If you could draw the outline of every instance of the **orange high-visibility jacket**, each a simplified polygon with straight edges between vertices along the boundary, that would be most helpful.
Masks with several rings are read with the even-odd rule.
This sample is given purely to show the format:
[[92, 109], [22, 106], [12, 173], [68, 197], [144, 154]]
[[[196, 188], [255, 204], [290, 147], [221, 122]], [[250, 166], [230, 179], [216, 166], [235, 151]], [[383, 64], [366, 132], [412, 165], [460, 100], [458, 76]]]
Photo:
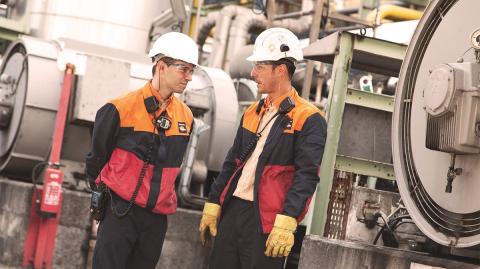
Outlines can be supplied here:
[[159, 214], [172, 214], [176, 212], [177, 200], [174, 188], [174, 184], [187, 147], [193, 122], [193, 115], [189, 108], [172, 94], [164, 111], [157, 111], [157, 117], [160, 113], [169, 119], [172, 125], [167, 131], [157, 130], [153, 123], [154, 116], [148, 113], [143, 100], [153, 95], [153, 90], [149, 81], [144, 87], [108, 103], [97, 111], [92, 139], [92, 148], [86, 159], [86, 169], [87, 177], [97, 182], [102, 181], [114, 192], [126, 201], [130, 201], [143, 167], [146, 167], [143, 181], [135, 200], [135, 204]]
[[[295, 104], [294, 108], [286, 114], [281, 114], [275, 119], [256, 167], [254, 186], [254, 197], [255, 215], [260, 226], [264, 233], [270, 233], [277, 213], [293, 217], [301, 222], [308, 208], [309, 203], [319, 181], [319, 169], [325, 145], [327, 128], [325, 119], [317, 108], [303, 99], [292, 89], [289, 95]], [[258, 101], [246, 109], [236, 135], [233, 145], [228, 153], [221, 172], [212, 185], [209, 197], [210, 202], [220, 204], [225, 207], [234, 192], [243, 167], [240, 156], [250, 142], [255, 139], [258, 126], [262, 116], [266, 108], [262, 106], [257, 114]]]

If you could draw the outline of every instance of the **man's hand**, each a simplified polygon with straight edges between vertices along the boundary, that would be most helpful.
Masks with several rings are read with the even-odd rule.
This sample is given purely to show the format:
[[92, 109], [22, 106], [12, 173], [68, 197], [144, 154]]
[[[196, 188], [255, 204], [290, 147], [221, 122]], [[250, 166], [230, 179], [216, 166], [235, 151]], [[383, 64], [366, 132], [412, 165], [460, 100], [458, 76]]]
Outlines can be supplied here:
[[220, 214], [220, 205], [214, 203], [210, 203], [206, 202], [204, 207], [203, 214], [200, 223], [199, 229], [200, 233], [200, 237], [202, 245], [205, 246], [210, 244], [211, 236], [214, 237], [217, 233], [217, 221]]
[[266, 244], [266, 248], [265, 255], [271, 257], [279, 257], [288, 256], [294, 243], [294, 233], [297, 226], [297, 222], [295, 218], [279, 214], [277, 214], [273, 228], [267, 239]]

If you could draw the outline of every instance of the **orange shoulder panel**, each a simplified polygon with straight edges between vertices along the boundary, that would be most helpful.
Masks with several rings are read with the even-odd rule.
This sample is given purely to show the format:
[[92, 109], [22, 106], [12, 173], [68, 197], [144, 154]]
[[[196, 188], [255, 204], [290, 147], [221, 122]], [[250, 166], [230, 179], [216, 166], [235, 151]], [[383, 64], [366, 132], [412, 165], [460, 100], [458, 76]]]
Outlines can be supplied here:
[[[120, 120], [120, 127], [127, 128], [132, 128], [136, 131], [151, 132], [157, 132], [154, 127], [153, 122], [153, 116], [147, 112], [144, 103], [144, 92], [148, 84], [143, 88], [132, 92], [119, 98], [115, 99], [110, 102], [116, 107], [119, 112]], [[166, 131], [166, 136], [175, 135], [189, 135], [191, 131], [191, 127], [193, 120], [193, 114], [187, 105], [174, 96], [173, 95], [172, 100], [166, 109], [166, 114], [170, 119], [172, 124], [170, 129]]]
[[257, 101], [246, 109], [243, 116], [243, 120], [242, 127], [254, 133], [257, 131], [257, 128], [261, 119], [261, 116], [265, 109], [262, 106], [262, 110], [258, 115], [256, 111], [259, 101]]
[[315, 106], [304, 99], [298, 95], [295, 95], [294, 98], [295, 104], [295, 108], [287, 114], [293, 119], [293, 127], [292, 129], [296, 131], [300, 131], [302, 128], [307, 118], [316, 113], [318, 113], [323, 116], [323, 112], [322, 112]]
[[164, 133], [168, 136], [176, 135], [187, 136], [190, 134], [193, 120], [193, 115], [189, 107], [184, 103], [180, 100], [174, 96], [170, 104], [168, 105], [166, 110], [172, 124], [171, 128]]
[[154, 131], [154, 127], [152, 123], [152, 119], [146, 110], [144, 104], [142, 90], [144, 89], [139, 89], [119, 98], [110, 102], [116, 107], [119, 112], [120, 116], [120, 127], [127, 128], [132, 128], [136, 131], [141, 131], [150, 132]]

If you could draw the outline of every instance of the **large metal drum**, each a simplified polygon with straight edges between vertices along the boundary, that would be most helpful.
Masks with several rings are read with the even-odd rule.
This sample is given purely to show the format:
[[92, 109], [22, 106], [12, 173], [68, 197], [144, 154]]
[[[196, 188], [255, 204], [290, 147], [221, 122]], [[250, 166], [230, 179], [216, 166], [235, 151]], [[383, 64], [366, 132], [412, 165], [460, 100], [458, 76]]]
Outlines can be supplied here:
[[[445, 246], [460, 247], [474, 246], [480, 243], [480, 154], [471, 152], [480, 149], [478, 143], [469, 148], [470, 152], [461, 152], [452, 159], [453, 154], [446, 151], [432, 149], [431, 143], [433, 134], [427, 127], [436, 128], [447, 123], [438, 121], [436, 125], [432, 125], [433, 112], [428, 112], [429, 108], [442, 100], [440, 93], [447, 97], [448, 90], [463, 83], [475, 83], [480, 79], [479, 64], [475, 58], [471, 40], [472, 33], [480, 28], [478, 13], [480, 9], [480, 1], [472, 0], [432, 0], [426, 10], [410, 43], [401, 71], [397, 90], [393, 120], [393, 146], [395, 173], [402, 198], [412, 218], [417, 225], [428, 237]], [[464, 72], [465, 80], [458, 80], [453, 84], [453, 66], [470, 63], [470, 71]], [[445, 132], [460, 133], [467, 132], [467, 130], [446, 128], [439, 136], [439, 143], [449, 142], [454, 136]], [[476, 94], [480, 88], [480, 84], [458, 90], [458, 94]], [[459, 114], [459, 118], [466, 121], [470, 120], [467, 115]], [[454, 178], [449, 192], [448, 177]], [[475, 130], [467, 134], [475, 137]], [[441, 71], [451, 68], [452, 73]], [[450, 169], [453, 165], [461, 170]], [[463, 63], [456, 61], [462, 57]], [[435, 69], [442, 65], [444, 69]], [[455, 174], [448, 175], [449, 170]], [[470, 109], [477, 109], [474, 105]], [[468, 128], [474, 128], [474, 124]]]
[[[62, 151], [62, 162], [68, 161], [67, 170], [83, 172], [84, 158], [90, 146], [90, 131], [97, 110], [108, 101], [143, 86], [151, 76], [151, 62], [145, 54], [137, 54], [116, 49], [99, 46], [68, 39], [49, 41], [25, 36], [10, 45], [0, 69], [0, 170], [3, 174], [19, 178], [29, 178], [34, 165], [48, 159], [56, 114], [58, 106], [65, 64], [69, 62], [75, 65], [75, 81]], [[195, 72], [192, 79], [184, 93], [180, 96], [196, 115], [210, 126], [209, 130], [201, 134], [199, 147], [193, 174], [194, 180], [204, 182], [206, 174], [198, 171], [219, 171], [235, 134], [239, 108], [236, 91], [230, 77], [223, 70], [199, 67]]]

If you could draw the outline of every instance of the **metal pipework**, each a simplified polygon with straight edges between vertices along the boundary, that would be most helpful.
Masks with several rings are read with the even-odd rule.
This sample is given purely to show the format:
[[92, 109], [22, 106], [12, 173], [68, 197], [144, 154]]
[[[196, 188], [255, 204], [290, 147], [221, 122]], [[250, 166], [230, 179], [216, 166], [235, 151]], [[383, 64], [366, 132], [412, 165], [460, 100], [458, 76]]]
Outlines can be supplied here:
[[[267, 28], [267, 21], [263, 16], [254, 14], [248, 8], [237, 6], [227, 6], [222, 9], [219, 14], [215, 23], [216, 29], [214, 37], [214, 42], [212, 51], [216, 52], [211, 54], [208, 60], [208, 66], [218, 68], [222, 68], [228, 72], [230, 61], [240, 48], [247, 44], [249, 31], [252, 27]], [[299, 19], [286, 19], [273, 21], [273, 27], [283, 27], [290, 30], [297, 35], [303, 33], [309, 29], [311, 24], [312, 16], [304, 16]], [[201, 37], [206, 37], [206, 34], [202, 34]], [[214, 27], [207, 24], [208, 27]], [[196, 40], [202, 41], [200, 38]]]
[[387, 19], [395, 21], [417, 20], [421, 18], [423, 12], [416, 10], [402, 7], [394, 5], [383, 5], [378, 8], [372, 11], [367, 15], [367, 21], [374, 22], [375, 26], [381, 24], [383, 20]]
[[195, 119], [190, 142], [186, 152], [186, 157], [184, 166], [182, 168], [180, 182], [180, 188], [179, 197], [183, 203], [194, 206], [201, 206], [205, 202], [205, 198], [191, 193], [190, 188], [192, 177], [192, 172], [194, 164], [197, 147], [198, 142], [200, 134], [211, 127], [199, 119]]
[[223, 63], [223, 59], [225, 54], [229, 31], [231, 23], [233, 18], [237, 13], [238, 7], [234, 6], [226, 6], [221, 10], [216, 22], [216, 29], [214, 37], [214, 42], [212, 51], [216, 52], [210, 55], [208, 62], [208, 67], [221, 68]]
[[[203, 51], [203, 44], [204, 46], [206, 40], [214, 26], [215, 26], [217, 18], [219, 14], [219, 12], [211, 12], [209, 13], [208, 13], [207, 17], [202, 19], [202, 23], [199, 27], [199, 29], [197, 32], [196, 42], [197, 42], [199, 49], [199, 55], [200, 59], [201, 59]], [[198, 21], [196, 23], [198, 26]]]
[[226, 50], [224, 59], [223, 68], [228, 72], [231, 59], [236, 55], [240, 49], [246, 45], [248, 38], [250, 29], [255, 28], [265, 28], [266, 24], [265, 18], [263, 15], [253, 14], [250, 9], [242, 8], [237, 8], [237, 13], [235, 18], [231, 24], [228, 34], [228, 46]]

